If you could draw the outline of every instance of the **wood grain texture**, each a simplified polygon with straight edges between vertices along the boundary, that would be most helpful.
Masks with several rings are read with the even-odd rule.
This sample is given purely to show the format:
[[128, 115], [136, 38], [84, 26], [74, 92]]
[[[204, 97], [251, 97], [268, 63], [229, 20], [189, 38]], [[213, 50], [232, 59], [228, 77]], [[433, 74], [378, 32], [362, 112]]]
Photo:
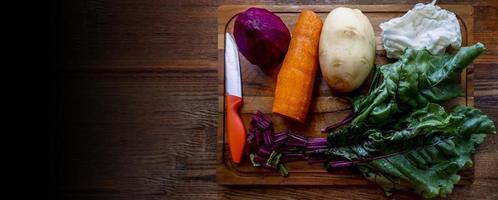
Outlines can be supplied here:
[[[56, 188], [61, 198], [68, 199], [316, 199], [386, 199], [379, 188], [371, 186], [352, 187], [336, 186], [221, 186], [216, 183], [216, 138], [218, 107], [217, 41], [216, 10], [219, 5], [230, 4], [395, 4], [415, 4], [415, 0], [319, 1], [229, 1], [189, 0], [181, 1], [82, 0], [62, 2], [60, 12], [61, 25], [58, 30], [60, 49], [60, 85], [57, 89], [56, 121], [60, 126], [58, 142]], [[498, 123], [498, 24], [492, 19], [497, 19], [498, 4], [495, 0], [483, 1], [441, 1], [446, 4], [474, 5], [474, 40], [483, 42], [489, 51], [477, 60], [474, 65], [475, 107], [480, 108]], [[498, 136], [490, 136], [479, 148], [475, 158], [475, 180], [472, 185], [456, 187], [449, 199], [498, 199]], [[415, 199], [412, 193], [395, 193], [395, 199]]]
[[[228, 144], [228, 137], [224, 123], [226, 114], [224, 96], [224, 49], [225, 33], [233, 31], [235, 15], [253, 6], [247, 5], [223, 5], [218, 8], [218, 37], [219, 109], [217, 143], [217, 180], [219, 184], [239, 184], [246, 185], [250, 184], [287, 185], [367, 185], [372, 184], [359, 174], [346, 170], [327, 172], [321, 164], [310, 165], [306, 162], [297, 162], [285, 164], [291, 176], [283, 178], [278, 171], [254, 168], [246, 156], [239, 165], [232, 164]], [[276, 131], [289, 129], [310, 137], [325, 137], [319, 130], [324, 127], [339, 121], [352, 112], [350, 103], [346, 98], [338, 96], [331, 91], [326, 82], [320, 74], [316, 78], [310, 110], [306, 122], [302, 124], [272, 114], [273, 99], [275, 88], [275, 78], [265, 74], [260, 68], [252, 64], [241, 55], [241, 67], [244, 103], [240, 110], [241, 116], [246, 127], [249, 127], [251, 116], [258, 110], [271, 117]], [[380, 65], [386, 63], [385, 51], [382, 44], [381, 32], [379, 24], [395, 17], [401, 16], [414, 6], [410, 5], [349, 5], [349, 7], [361, 9], [368, 18], [374, 28], [376, 39], [376, 64]], [[313, 11], [324, 20], [331, 10], [343, 5], [256, 5], [273, 12], [280, 17], [290, 30], [294, 29], [300, 10], [309, 9]], [[440, 5], [444, 8], [448, 9], [455, 13], [460, 23], [463, 47], [473, 43], [473, 7], [466, 5]], [[461, 73], [461, 87], [465, 90], [465, 95], [448, 102], [448, 108], [456, 104], [474, 106], [474, 86], [472, 82], [473, 70], [472, 65]], [[474, 168], [460, 172], [461, 178], [460, 185], [471, 184], [474, 177]], [[365, 86], [369, 85], [368, 80]]]

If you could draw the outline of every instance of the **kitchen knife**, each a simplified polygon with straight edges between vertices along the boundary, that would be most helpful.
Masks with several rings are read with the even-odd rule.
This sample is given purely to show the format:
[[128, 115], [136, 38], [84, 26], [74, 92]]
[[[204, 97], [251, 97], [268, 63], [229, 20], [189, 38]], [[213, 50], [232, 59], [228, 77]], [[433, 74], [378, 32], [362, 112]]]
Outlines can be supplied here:
[[228, 33], [226, 33], [225, 46], [225, 76], [226, 102], [226, 125], [228, 134], [229, 148], [231, 153], [232, 161], [235, 163], [240, 163], [244, 149], [246, 138], [246, 132], [238, 111], [243, 102], [242, 100], [241, 75], [240, 70], [239, 55], [237, 47], [233, 37]]

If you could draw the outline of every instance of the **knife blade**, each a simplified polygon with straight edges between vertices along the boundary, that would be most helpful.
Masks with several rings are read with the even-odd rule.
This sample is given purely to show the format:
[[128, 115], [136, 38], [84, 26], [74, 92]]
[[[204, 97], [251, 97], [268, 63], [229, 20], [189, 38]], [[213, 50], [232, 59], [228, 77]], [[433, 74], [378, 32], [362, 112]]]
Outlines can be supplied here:
[[228, 33], [226, 33], [225, 44], [225, 76], [226, 102], [226, 124], [228, 135], [229, 147], [231, 154], [232, 161], [235, 163], [240, 163], [244, 149], [246, 138], [246, 132], [238, 111], [240, 107], [243, 103], [242, 98], [241, 77], [239, 57], [239, 53], [233, 37]]

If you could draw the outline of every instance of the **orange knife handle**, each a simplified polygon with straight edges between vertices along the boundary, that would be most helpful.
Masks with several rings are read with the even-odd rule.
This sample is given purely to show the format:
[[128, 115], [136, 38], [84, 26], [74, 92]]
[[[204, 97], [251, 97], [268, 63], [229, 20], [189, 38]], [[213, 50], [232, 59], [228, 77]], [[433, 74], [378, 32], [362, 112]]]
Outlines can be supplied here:
[[246, 134], [244, 126], [238, 112], [239, 107], [242, 105], [242, 98], [237, 96], [227, 95], [226, 99], [227, 101], [227, 127], [229, 144], [232, 160], [235, 163], [240, 163], [243, 154], [246, 138]]

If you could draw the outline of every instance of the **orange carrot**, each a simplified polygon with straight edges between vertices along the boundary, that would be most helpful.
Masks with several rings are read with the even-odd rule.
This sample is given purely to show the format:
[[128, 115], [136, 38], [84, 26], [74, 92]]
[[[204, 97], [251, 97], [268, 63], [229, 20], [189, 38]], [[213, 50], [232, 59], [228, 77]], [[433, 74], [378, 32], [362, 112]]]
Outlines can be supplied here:
[[321, 29], [323, 24], [321, 18], [312, 11], [307, 10], [303, 10], [300, 15], [294, 28], [290, 44], [278, 76], [277, 81], [273, 106], [273, 113], [285, 116], [300, 122], [304, 122], [309, 108], [318, 65], [318, 48]]

